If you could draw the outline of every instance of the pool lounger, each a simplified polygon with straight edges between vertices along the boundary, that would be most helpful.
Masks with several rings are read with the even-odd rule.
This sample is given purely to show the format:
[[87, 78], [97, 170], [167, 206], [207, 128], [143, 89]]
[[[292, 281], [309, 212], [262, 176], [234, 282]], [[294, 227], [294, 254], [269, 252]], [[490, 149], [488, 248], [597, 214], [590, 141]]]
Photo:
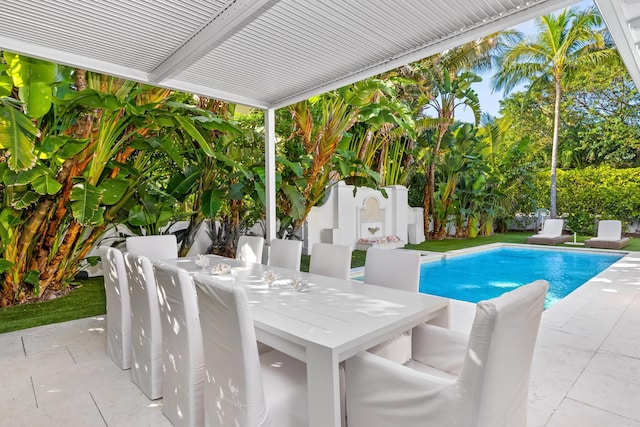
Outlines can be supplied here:
[[629, 244], [630, 239], [625, 237], [617, 240], [607, 240], [589, 239], [585, 241], [585, 247], [607, 249], [621, 249], [625, 246]]
[[563, 235], [562, 233], [564, 225], [564, 219], [547, 219], [543, 224], [542, 229], [538, 234], [526, 238], [526, 243], [549, 245], [554, 245], [569, 241], [572, 237], [569, 235]]
[[620, 249], [629, 244], [630, 239], [622, 236], [622, 223], [618, 220], [601, 220], [598, 224], [598, 236], [585, 241], [585, 247], [608, 249]]
[[526, 243], [531, 244], [554, 245], [572, 240], [570, 235], [548, 236], [538, 235], [527, 237]]

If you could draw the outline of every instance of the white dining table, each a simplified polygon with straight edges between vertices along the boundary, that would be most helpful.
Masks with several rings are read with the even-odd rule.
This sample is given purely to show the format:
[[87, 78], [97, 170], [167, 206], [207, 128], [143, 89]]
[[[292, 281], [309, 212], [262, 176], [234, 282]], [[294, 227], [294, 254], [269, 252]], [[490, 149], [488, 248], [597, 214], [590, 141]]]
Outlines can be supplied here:
[[[226, 264], [232, 267], [230, 272], [219, 276], [246, 287], [257, 338], [261, 342], [306, 363], [307, 367], [309, 426], [316, 427], [341, 426], [339, 380], [339, 363], [358, 353], [425, 322], [429, 322], [445, 327], [449, 327], [449, 300], [431, 295], [413, 293], [367, 284], [359, 281], [341, 279], [240, 261], [207, 254], [209, 264], [205, 269], [195, 264], [196, 258], [183, 258], [166, 261], [192, 273], [212, 274], [212, 268], [218, 264]], [[308, 288], [296, 293], [289, 284], [290, 280], [297, 278], [308, 281]], [[279, 276], [273, 287], [268, 287], [261, 275], [268, 270], [276, 272]]]

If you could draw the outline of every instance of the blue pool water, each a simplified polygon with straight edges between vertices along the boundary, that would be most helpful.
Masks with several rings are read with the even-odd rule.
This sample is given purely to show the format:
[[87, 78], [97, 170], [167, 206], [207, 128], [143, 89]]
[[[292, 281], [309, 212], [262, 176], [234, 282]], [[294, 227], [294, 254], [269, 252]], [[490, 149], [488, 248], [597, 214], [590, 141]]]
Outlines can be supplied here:
[[506, 247], [447, 258], [437, 261], [423, 263], [421, 269], [420, 292], [476, 303], [479, 301], [496, 297], [509, 290], [538, 279], [546, 279], [550, 285], [545, 304], [546, 309], [621, 258], [623, 254], [516, 248]]

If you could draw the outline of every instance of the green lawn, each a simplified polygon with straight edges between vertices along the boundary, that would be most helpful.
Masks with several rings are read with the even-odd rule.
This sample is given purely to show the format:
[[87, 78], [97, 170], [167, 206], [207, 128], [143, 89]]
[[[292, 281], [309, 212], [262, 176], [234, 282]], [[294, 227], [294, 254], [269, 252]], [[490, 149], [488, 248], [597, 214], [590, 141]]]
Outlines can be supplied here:
[[[364, 266], [366, 251], [354, 250], [352, 254], [351, 266], [352, 268]], [[308, 272], [310, 257], [309, 255], [302, 255], [301, 260], [301, 271]]]
[[[47, 302], [21, 305], [0, 310], [0, 333], [93, 316], [105, 314], [106, 310], [104, 289], [102, 277], [79, 281], [75, 290], [63, 297]], [[499, 242], [508, 243], [526, 243], [526, 237], [533, 233], [508, 233], [485, 237], [480, 237], [472, 239], [447, 239], [440, 241], [426, 241], [417, 245], [407, 245], [407, 248], [429, 251], [443, 252]], [[366, 251], [353, 251], [351, 267], [357, 267], [364, 266]], [[640, 239], [631, 239], [631, 243], [623, 250], [640, 251]], [[308, 271], [310, 256], [302, 255], [301, 270]], [[577, 241], [582, 242], [589, 236], [578, 236]]]
[[106, 313], [105, 295], [102, 277], [98, 277], [80, 281], [72, 292], [62, 297], [46, 302], [20, 305], [3, 309], [0, 309], [0, 333], [23, 329], [32, 327], [78, 319], [98, 315], [102, 315]]
[[478, 237], [471, 239], [446, 239], [439, 241], [428, 241], [418, 244], [410, 244], [406, 246], [407, 248], [428, 251], [444, 252], [454, 250], [494, 243], [526, 243], [526, 237], [531, 235], [533, 233], [517, 233], [513, 233], [497, 234], [492, 236], [484, 237]]
[[[447, 239], [440, 241], [426, 241], [420, 244], [413, 245], [411, 244], [407, 245], [406, 248], [429, 251], [443, 252], [494, 243], [517, 243], [526, 244], [526, 238], [534, 233], [529, 232], [510, 232], [503, 234], [497, 234], [493, 236], [485, 237], [479, 237], [472, 239]], [[640, 239], [636, 238], [632, 238], [629, 245], [622, 250], [636, 251], [640, 251]], [[577, 242], [582, 242], [593, 236], [585, 236], [577, 235]], [[567, 247], [563, 244], [559, 244], [558, 247]]]

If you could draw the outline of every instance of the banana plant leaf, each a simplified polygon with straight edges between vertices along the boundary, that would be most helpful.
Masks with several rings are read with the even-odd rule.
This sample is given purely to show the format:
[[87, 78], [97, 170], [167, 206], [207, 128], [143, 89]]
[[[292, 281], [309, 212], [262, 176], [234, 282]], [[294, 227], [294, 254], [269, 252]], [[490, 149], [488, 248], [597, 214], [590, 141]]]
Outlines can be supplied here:
[[43, 116], [50, 110], [52, 103], [52, 90], [56, 75], [57, 66], [53, 63], [8, 52], [4, 52], [4, 57], [7, 64], [7, 74], [13, 78], [13, 85], [19, 89], [19, 98], [24, 102], [27, 114], [33, 118], [39, 118]]
[[0, 100], [0, 149], [5, 149], [9, 151], [10, 155], [7, 160], [10, 169], [16, 171], [21, 171], [28, 170], [36, 164], [37, 157], [34, 151], [34, 141], [39, 131], [27, 117], [7, 101]]
[[84, 180], [79, 180], [74, 186], [71, 193], [71, 207], [74, 219], [79, 223], [83, 225], [100, 225], [103, 221], [103, 216], [104, 208], [100, 206], [102, 195], [102, 191]]

